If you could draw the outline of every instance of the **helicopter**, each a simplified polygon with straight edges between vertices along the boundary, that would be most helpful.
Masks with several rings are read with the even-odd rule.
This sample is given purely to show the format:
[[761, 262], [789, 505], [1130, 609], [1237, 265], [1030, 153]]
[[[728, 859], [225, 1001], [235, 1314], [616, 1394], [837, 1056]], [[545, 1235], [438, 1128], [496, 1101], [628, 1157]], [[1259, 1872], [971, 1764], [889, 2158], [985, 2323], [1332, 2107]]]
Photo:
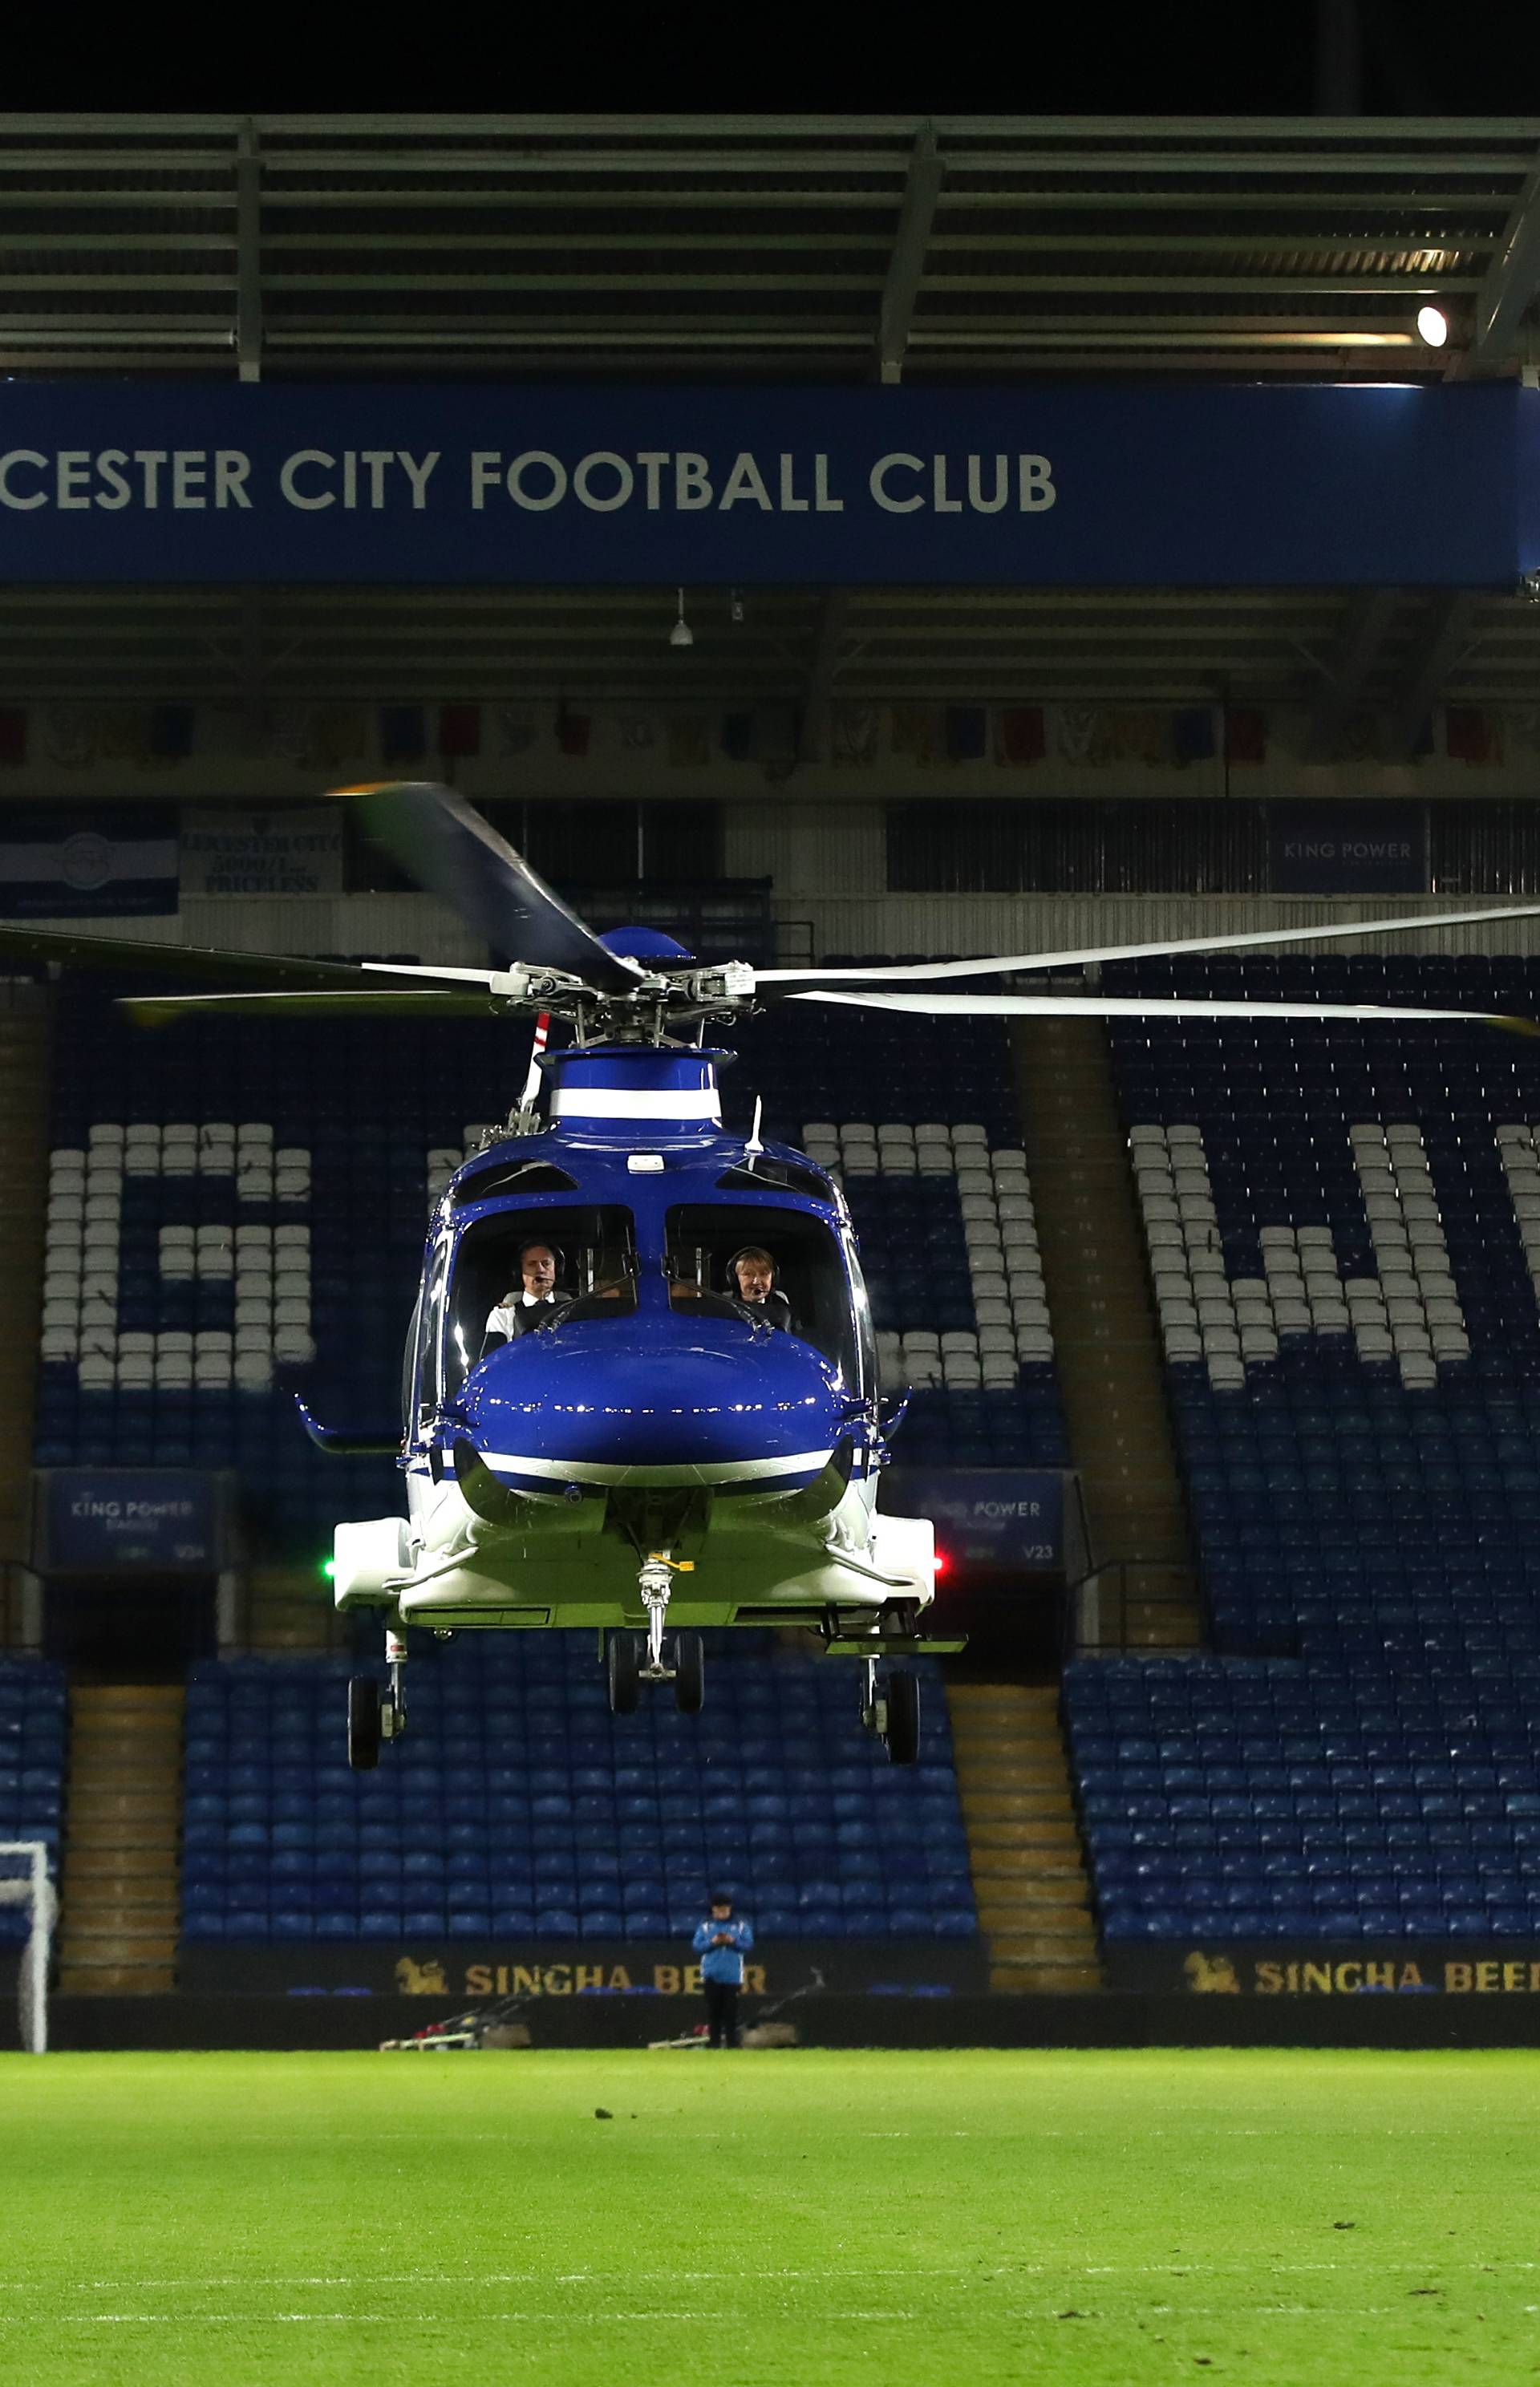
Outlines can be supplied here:
[[[811, 1002], [925, 1016], [1471, 1020], [1537, 1034], [1533, 1023], [1498, 1015], [1378, 1005], [948, 989], [958, 981], [1078, 969], [1114, 961], [1537, 917], [1540, 904], [948, 962], [796, 968], [703, 963], [652, 928], [595, 933], [460, 794], [443, 786], [406, 782], [338, 789], [371, 839], [459, 913], [505, 962], [486, 967], [329, 963], [0, 926], [0, 953], [221, 980], [221, 991], [127, 995], [122, 1006], [145, 1027], [206, 1016], [534, 1019], [536, 1042], [519, 1101], [455, 1172], [434, 1206], [404, 1359], [400, 1437], [322, 1421], [296, 1396], [311, 1441], [335, 1454], [393, 1451], [405, 1476], [406, 1514], [337, 1524], [332, 1573], [338, 1609], [385, 1610], [387, 1684], [358, 1674], [348, 1687], [348, 1762], [368, 1771], [407, 1729], [407, 1632], [593, 1630], [613, 1712], [634, 1712], [646, 1685], [668, 1685], [686, 1713], [703, 1706], [705, 1627], [803, 1627], [860, 1666], [859, 1717], [896, 1764], [915, 1762], [920, 1743], [918, 1655], [957, 1653], [964, 1640], [927, 1632], [938, 1572], [932, 1522], [886, 1512], [877, 1496], [908, 1396], [881, 1384], [856, 1235], [841, 1184], [807, 1155], [762, 1135], [758, 1102], [749, 1134], [724, 1129], [717, 1075], [736, 1056], [707, 1037], [774, 1001]], [[537, 1247], [548, 1254], [534, 1331], [517, 1331], [521, 1263]], [[778, 1313], [744, 1295], [745, 1252], [758, 1253], [782, 1296]], [[571, 1041], [548, 1048], [550, 1021], [565, 1023]]]

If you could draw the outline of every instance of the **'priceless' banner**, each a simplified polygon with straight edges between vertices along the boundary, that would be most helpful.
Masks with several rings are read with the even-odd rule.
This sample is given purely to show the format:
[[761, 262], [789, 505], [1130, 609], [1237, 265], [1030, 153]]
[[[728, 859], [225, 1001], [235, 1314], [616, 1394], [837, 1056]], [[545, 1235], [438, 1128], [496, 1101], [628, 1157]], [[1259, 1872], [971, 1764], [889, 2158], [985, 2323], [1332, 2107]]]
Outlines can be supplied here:
[[1540, 395], [1511, 383], [1421, 387], [679, 388], [10, 383], [0, 388], [0, 574], [12, 582], [758, 583], [1512, 586], [1540, 549]]

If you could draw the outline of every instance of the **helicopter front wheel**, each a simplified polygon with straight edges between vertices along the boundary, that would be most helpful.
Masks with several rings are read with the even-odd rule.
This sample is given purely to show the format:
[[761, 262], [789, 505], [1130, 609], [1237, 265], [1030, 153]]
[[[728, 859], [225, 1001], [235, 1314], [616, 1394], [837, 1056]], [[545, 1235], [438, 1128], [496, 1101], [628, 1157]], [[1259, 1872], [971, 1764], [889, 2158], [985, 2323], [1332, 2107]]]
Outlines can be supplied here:
[[919, 1754], [920, 1719], [920, 1688], [917, 1675], [908, 1668], [890, 1671], [887, 1684], [887, 1717], [883, 1737], [890, 1763], [905, 1766], [916, 1762]]
[[882, 1741], [891, 1763], [908, 1765], [916, 1762], [919, 1750], [920, 1711], [919, 1681], [914, 1671], [894, 1668], [879, 1679], [876, 1659], [869, 1658], [865, 1661], [861, 1720], [865, 1728]]
[[681, 1712], [690, 1715], [700, 1714], [704, 1703], [704, 1658], [701, 1636], [697, 1632], [680, 1632], [675, 1638], [675, 1684], [676, 1706]]
[[350, 1677], [347, 1688], [347, 1758], [350, 1768], [356, 1771], [374, 1770], [378, 1766], [382, 1738], [382, 1701], [379, 1682], [372, 1676]]
[[612, 1713], [626, 1715], [636, 1712], [639, 1698], [639, 1660], [636, 1636], [628, 1631], [622, 1630], [610, 1633], [606, 1649], [608, 1701]]

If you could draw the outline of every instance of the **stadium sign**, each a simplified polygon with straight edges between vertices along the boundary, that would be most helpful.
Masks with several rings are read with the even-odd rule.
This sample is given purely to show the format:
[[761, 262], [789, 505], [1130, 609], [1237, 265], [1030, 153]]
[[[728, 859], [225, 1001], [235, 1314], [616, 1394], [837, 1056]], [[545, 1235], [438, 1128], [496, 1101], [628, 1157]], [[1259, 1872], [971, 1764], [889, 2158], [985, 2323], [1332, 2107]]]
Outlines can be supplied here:
[[1162, 1947], [1112, 1948], [1107, 1952], [1108, 1987], [1145, 1994], [1178, 1992], [1282, 1999], [1378, 1995], [1540, 1996], [1540, 1950], [1510, 1942], [1405, 1942], [1312, 1945], [1293, 1942], [1204, 1949], [1172, 1941]]
[[187, 1470], [55, 1469], [40, 1471], [36, 1477], [32, 1566], [43, 1574], [93, 1575], [121, 1572], [202, 1575], [217, 1572], [226, 1561], [230, 1527], [230, 1478], [222, 1474]]
[[883, 1505], [893, 1513], [934, 1518], [939, 1548], [949, 1565], [1017, 1573], [1061, 1575], [1064, 1570], [1065, 1476], [1060, 1471], [898, 1467], [888, 1477]]
[[[700, 1988], [699, 1969], [683, 1940], [415, 1942], [410, 1950], [388, 1943], [183, 1944], [178, 1960], [178, 1985], [190, 1994], [291, 1994], [312, 1989], [459, 1999], [694, 1994]], [[988, 1987], [986, 1942], [975, 1940], [763, 1941], [745, 1968], [749, 1992], [778, 1997], [815, 1989], [842, 1994], [966, 1993]]]
[[0, 573], [15, 583], [630, 584], [1402, 585], [1511, 587], [1540, 561], [1540, 393], [1508, 383], [1398, 386], [689, 387], [225, 385], [15, 381], [0, 388]]

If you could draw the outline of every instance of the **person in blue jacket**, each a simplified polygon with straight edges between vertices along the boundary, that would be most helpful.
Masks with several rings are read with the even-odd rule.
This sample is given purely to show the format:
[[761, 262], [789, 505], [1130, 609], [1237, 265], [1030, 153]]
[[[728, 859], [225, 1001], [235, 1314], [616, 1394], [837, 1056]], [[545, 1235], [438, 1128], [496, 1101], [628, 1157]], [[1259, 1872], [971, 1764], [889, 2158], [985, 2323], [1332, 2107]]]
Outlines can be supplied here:
[[753, 1930], [747, 1920], [733, 1918], [731, 1898], [719, 1892], [711, 1898], [709, 1916], [699, 1925], [693, 1936], [693, 1949], [700, 1957], [702, 1986], [707, 2004], [708, 2043], [713, 2048], [729, 2048], [737, 2046], [737, 2003], [744, 1975], [744, 1956], [753, 1946]]

